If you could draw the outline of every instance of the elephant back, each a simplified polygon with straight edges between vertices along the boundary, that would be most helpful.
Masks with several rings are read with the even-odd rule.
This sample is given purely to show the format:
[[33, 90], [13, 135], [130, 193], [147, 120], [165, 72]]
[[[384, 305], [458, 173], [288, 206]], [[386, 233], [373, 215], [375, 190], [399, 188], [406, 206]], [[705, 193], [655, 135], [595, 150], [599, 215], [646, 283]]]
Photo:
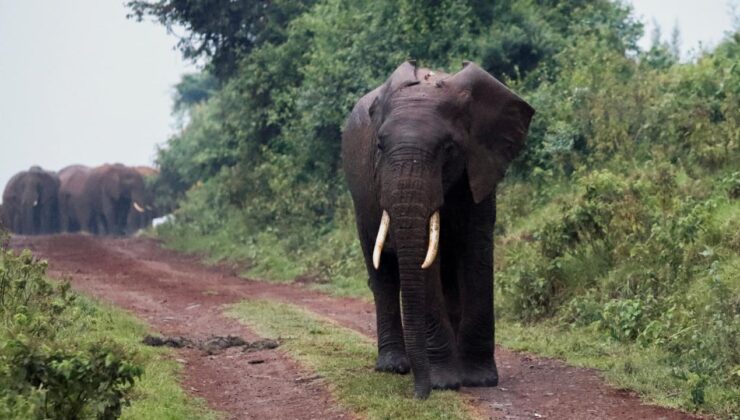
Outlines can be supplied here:
[[75, 196], [80, 196], [84, 190], [86, 181], [92, 169], [83, 165], [71, 165], [59, 171], [60, 187], [60, 193], [66, 193]]

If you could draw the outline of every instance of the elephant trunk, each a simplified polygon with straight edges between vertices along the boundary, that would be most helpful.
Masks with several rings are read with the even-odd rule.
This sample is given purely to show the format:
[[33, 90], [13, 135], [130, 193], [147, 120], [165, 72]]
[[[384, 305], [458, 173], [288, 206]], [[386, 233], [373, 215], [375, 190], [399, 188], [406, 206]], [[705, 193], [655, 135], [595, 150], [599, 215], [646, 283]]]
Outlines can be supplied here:
[[41, 215], [41, 195], [38, 186], [32, 185], [29, 189], [20, 208], [22, 221], [22, 226], [19, 233], [29, 235], [33, 235], [41, 233], [40, 231]]
[[390, 228], [396, 250], [398, 262], [401, 292], [403, 326], [405, 346], [414, 377], [414, 396], [419, 399], [426, 399], [431, 391], [430, 366], [426, 348], [426, 314], [428, 303], [426, 302], [429, 283], [427, 266], [432, 263], [425, 264], [430, 258], [429, 235], [430, 219], [433, 213], [437, 216], [435, 194], [430, 181], [429, 170], [422, 165], [406, 163], [404, 170], [399, 171], [403, 176], [397, 178], [390, 190], [388, 211], [390, 220]]
[[427, 290], [426, 271], [420, 267], [425, 256], [426, 234], [426, 217], [420, 213], [411, 215], [402, 215], [409, 208], [403, 204], [393, 205], [391, 212], [391, 217], [398, 261], [401, 291], [403, 325], [405, 346], [414, 376], [414, 397], [421, 399], [427, 398], [431, 390], [429, 362], [426, 351], [426, 298]]

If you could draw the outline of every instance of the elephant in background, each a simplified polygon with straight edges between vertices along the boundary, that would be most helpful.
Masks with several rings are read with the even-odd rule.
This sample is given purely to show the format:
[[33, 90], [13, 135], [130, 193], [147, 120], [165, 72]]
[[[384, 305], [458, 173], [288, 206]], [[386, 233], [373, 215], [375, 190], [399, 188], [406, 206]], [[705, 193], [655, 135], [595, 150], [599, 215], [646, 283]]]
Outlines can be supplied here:
[[159, 174], [158, 170], [154, 168], [146, 166], [136, 166], [132, 168], [143, 177], [145, 185], [145, 199], [143, 203], [144, 212], [140, 212], [135, 209], [129, 212], [127, 224], [127, 233], [134, 233], [141, 229], [147, 229], [151, 224], [153, 219], [160, 216], [155, 206], [153, 192], [151, 189], [151, 183]]
[[40, 166], [33, 166], [27, 171], [23, 171], [13, 176], [7, 184], [3, 193], [3, 219], [7, 228], [13, 233], [29, 235], [57, 233], [59, 229], [59, 218], [58, 195], [60, 180], [55, 173], [43, 170]]
[[71, 165], [59, 171], [60, 184], [59, 197], [60, 219], [60, 227], [63, 232], [92, 231], [92, 220], [91, 205], [85, 194], [86, 182], [92, 170], [91, 168], [83, 165]]
[[492, 76], [473, 63], [465, 63], [463, 69], [453, 75], [417, 68], [415, 62], [406, 62], [397, 68], [385, 83], [360, 99], [349, 116], [342, 138], [343, 167], [355, 207], [357, 229], [376, 306], [378, 345], [376, 370], [400, 373], [414, 372], [414, 397], [426, 399], [432, 389], [456, 389], [461, 386], [496, 386], [499, 380], [494, 357], [493, 269], [493, 231], [495, 220], [495, 189], [511, 162], [522, 150], [534, 109]]
[[127, 231], [127, 225], [131, 211], [145, 213], [144, 204], [146, 200], [146, 192], [143, 178], [135, 169], [119, 164], [106, 164], [91, 170], [85, 182], [84, 193], [85, 200], [89, 203], [91, 220], [90, 227], [92, 233], [112, 235], [125, 235]]

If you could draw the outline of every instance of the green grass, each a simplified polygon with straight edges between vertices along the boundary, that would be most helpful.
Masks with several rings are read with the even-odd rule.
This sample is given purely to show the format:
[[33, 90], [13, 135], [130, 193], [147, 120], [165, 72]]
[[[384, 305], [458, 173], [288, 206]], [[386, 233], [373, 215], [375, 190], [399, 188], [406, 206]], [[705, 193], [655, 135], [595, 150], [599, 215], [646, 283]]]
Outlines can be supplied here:
[[74, 310], [79, 316], [73, 326], [60, 332], [56, 340], [74, 340], [80, 342], [93, 342], [101, 340], [107, 340], [117, 343], [135, 354], [135, 361], [144, 368], [144, 373], [133, 389], [131, 405], [123, 410], [121, 419], [151, 420], [170, 419], [219, 419], [218, 414], [208, 409], [203, 400], [187, 395], [180, 386], [181, 365], [173, 359], [174, 351], [170, 349], [156, 348], [144, 345], [140, 342], [147, 333], [147, 329], [144, 324], [128, 313], [82, 296], [77, 297]]
[[[300, 277], [308, 278], [311, 288], [335, 296], [352, 297], [370, 300], [372, 295], [367, 284], [367, 276], [361, 251], [350, 209], [346, 211], [334, 225], [319, 232], [312, 227], [293, 234], [293, 238], [280, 237], [273, 232], [248, 233], [249, 228], [243, 225], [236, 219], [226, 219], [223, 226], [210, 230], [198, 230], [191, 224], [182, 223], [168, 224], [158, 227], [152, 234], [163, 240], [166, 247], [177, 251], [200, 256], [205, 264], [231, 264], [239, 268], [238, 273], [241, 277], [276, 283], [290, 283]], [[316, 237], [315, 243], [319, 245], [310, 247], [293, 243], [303, 237]]]
[[404, 376], [374, 372], [373, 368], [376, 354], [375, 344], [358, 333], [338, 326], [296, 306], [262, 300], [248, 300], [229, 307], [227, 314], [247, 324], [260, 335], [274, 338], [282, 337], [283, 343], [282, 348], [301, 364], [310, 368], [326, 380], [333, 395], [343, 407], [363, 417], [374, 419], [455, 419], [473, 418], [474, 414], [460, 393], [449, 391], [433, 391], [429, 399], [424, 402], [412, 399], [412, 382], [410, 374]]
[[[692, 394], [700, 384], [695, 381], [681, 380], [667, 361], [671, 359], [670, 355], [656, 346], [644, 347], [634, 343], [619, 342], [606, 338], [602, 332], [590, 327], [571, 329], [550, 321], [527, 325], [505, 320], [498, 320], [496, 334], [498, 343], [510, 349], [532, 352], [544, 356], [561, 359], [572, 365], [600, 370], [607, 382], [618, 389], [630, 389], [638, 392], [646, 401], [662, 405], [691, 411], [697, 407], [691, 405]], [[737, 414], [740, 410], [740, 390], [709, 385], [703, 390], [706, 400], [700, 411], [724, 418], [737, 418]]]

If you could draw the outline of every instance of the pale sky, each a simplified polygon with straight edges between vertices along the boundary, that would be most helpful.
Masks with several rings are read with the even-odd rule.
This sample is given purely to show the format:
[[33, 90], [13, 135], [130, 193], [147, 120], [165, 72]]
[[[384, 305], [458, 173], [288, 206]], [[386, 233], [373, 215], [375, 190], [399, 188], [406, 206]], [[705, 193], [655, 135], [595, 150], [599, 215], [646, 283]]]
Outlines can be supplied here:
[[[151, 22], [139, 23], [125, 18], [127, 11], [121, 0], [0, 0], [0, 191], [13, 174], [36, 164], [48, 169], [57, 170], [71, 164], [80, 163], [93, 166], [108, 162], [119, 162], [130, 165], [152, 164], [157, 144], [163, 144], [174, 131], [173, 119], [170, 114], [172, 89], [182, 73], [195, 71], [195, 67], [181, 59], [180, 53], [172, 49], [177, 40], [161, 26]], [[644, 45], [649, 45], [650, 23], [654, 17], [662, 27], [665, 40], [669, 37], [674, 24], [678, 22], [681, 32], [683, 51], [688, 51], [698, 45], [713, 46], [733, 24], [728, 5], [739, 0], [631, 0], [637, 15], [648, 24]]]
[[701, 47], [712, 49], [723, 37], [725, 32], [733, 29], [733, 7], [740, 13], [740, 0], [627, 0], [626, 2], [632, 5], [634, 13], [645, 25], [645, 34], [640, 43], [641, 48], [650, 48], [654, 20], [660, 27], [664, 41], [669, 41], [674, 26], [678, 25], [680, 32], [681, 48], [682, 56], [689, 57]]
[[94, 166], [104, 163], [151, 164], [155, 155], [155, 145], [163, 143], [174, 131], [171, 110], [173, 88], [182, 73], [195, 71], [195, 67], [182, 60], [180, 53], [173, 49], [177, 41], [163, 26], [148, 21], [140, 23], [126, 18], [127, 10], [121, 0], [0, 0], [0, 191], [13, 174], [37, 164], [47, 169], [58, 170], [67, 165], [78, 163]]

